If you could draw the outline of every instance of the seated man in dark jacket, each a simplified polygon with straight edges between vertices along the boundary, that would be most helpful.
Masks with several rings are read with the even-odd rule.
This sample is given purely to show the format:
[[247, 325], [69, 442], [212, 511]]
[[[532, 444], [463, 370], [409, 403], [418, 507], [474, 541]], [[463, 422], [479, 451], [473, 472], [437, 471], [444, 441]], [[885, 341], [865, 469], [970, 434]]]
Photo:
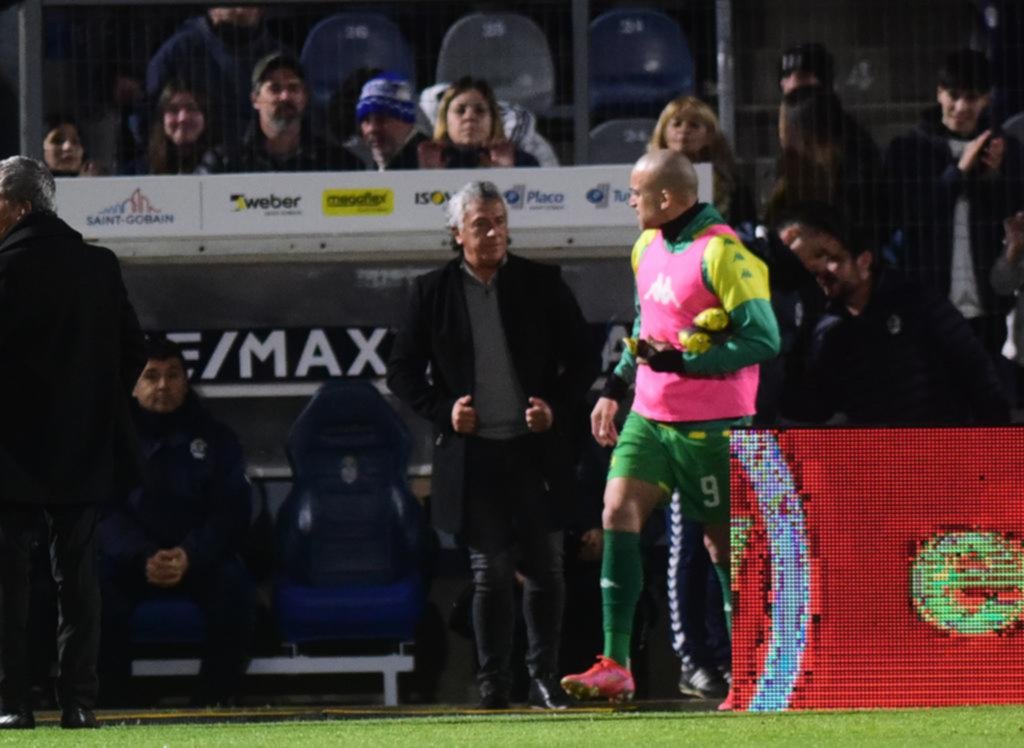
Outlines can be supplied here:
[[176, 344], [162, 337], [147, 341], [147, 364], [134, 389], [133, 413], [145, 460], [144, 483], [119, 502], [98, 528], [103, 571], [101, 685], [109, 703], [123, 696], [130, 670], [131, 615], [138, 603], [163, 596], [188, 597], [205, 613], [208, 632], [199, 685], [192, 699], [198, 706], [231, 701], [245, 668], [255, 606], [255, 589], [239, 555], [250, 522], [251, 494], [240, 445], [234, 433], [213, 418], [189, 388], [182, 353]]
[[881, 270], [871, 243], [842, 212], [829, 206], [809, 204], [795, 210], [789, 246], [816, 278], [827, 299], [827, 306], [810, 339], [805, 370], [786, 381], [782, 410], [787, 417], [803, 421], [822, 421], [842, 412], [850, 423], [877, 425], [931, 424], [1000, 424], [1009, 422], [1009, 405], [994, 364], [960, 312], [940, 293]]

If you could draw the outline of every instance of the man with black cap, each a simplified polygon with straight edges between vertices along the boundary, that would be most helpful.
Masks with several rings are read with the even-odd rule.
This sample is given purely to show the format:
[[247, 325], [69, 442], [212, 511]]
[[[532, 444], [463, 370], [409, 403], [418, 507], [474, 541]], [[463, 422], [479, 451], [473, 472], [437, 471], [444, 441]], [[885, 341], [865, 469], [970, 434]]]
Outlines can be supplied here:
[[799, 88], [814, 86], [820, 86], [830, 91], [833, 87], [834, 61], [830, 52], [820, 43], [812, 42], [797, 45], [786, 49], [780, 57], [779, 84], [783, 96]]
[[324, 141], [312, 135], [303, 119], [310, 99], [304, 73], [299, 60], [286, 52], [275, 52], [259, 60], [253, 68], [251, 100], [256, 117], [237, 149], [227, 144], [213, 148], [204, 157], [198, 171], [202, 173], [327, 171], [340, 170], [363, 170], [363, 165], [356, 157], [340, 149], [330, 149]]
[[371, 154], [375, 168], [381, 171], [419, 168], [417, 145], [428, 139], [425, 134], [416, 129], [416, 105], [409, 82], [396, 73], [384, 72], [366, 82], [362, 88], [356, 108], [356, 116], [363, 142]]

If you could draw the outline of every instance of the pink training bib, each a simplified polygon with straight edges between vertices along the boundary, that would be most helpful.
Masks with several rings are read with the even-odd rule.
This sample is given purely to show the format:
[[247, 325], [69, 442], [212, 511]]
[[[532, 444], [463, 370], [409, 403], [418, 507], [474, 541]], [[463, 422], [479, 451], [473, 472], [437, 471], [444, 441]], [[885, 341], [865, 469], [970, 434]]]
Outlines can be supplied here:
[[[668, 342], [681, 351], [677, 333], [689, 327], [697, 314], [710, 307], [721, 306], [721, 302], [704, 284], [702, 269], [704, 253], [711, 240], [720, 235], [736, 236], [729, 227], [721, 224], [708, 227], [683, 252], [673, 253], [666, 248], [662, 233], [658, 231], [642, 255], [635, 275], [641, 315], [641, 337]], [[738, 371], [722, 375], [706, 376], [653, 372], [647, 365], [637, 365], [633, 410], [648, 418], [659, 421], [697, 421], [733, 418], [754, 414], [759, 371], [757, 366], [748, 366]]]

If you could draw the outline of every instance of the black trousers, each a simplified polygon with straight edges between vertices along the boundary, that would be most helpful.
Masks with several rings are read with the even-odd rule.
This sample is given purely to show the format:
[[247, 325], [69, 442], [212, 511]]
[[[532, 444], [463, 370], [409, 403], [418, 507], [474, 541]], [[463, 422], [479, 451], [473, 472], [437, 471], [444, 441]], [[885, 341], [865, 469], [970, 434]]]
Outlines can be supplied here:
[[45, 518], [48, 531], [51, 572], [56, 583], [58, 604], [57, 639], [58, 664], [57, 695], [62, 709], [94, 708], [98, 688], [97, 667], [100, 626], [100, 597], [97, 573], [95, 530], [97, 513], [94, 505], [50, 505], [42, 507], [0, 503], [0, 604], [3, 630], [0, 636], [0, 697], [6, 712], [30, 707], [30, 676], [28, 624], [31, 590], [31, 546], [39, 525], [40, 511]]
[[565, 593], [561, 532], [554, 528], [539, 460], [530, 437], [504, 441], [472, 439], [467, 443], [466, 508], [465, 536], [469, 547], [474, 586], [473, 621], [479, 664], [478, 679], [482, 692], [495, 690], [508, 692], [511, 682], [510, 660], [515, 624], [515, 592], [517, 571], [523, 578], [523, 613], [528, 636], [527, 664], [531, 677], [552, 677], [556, 671]]

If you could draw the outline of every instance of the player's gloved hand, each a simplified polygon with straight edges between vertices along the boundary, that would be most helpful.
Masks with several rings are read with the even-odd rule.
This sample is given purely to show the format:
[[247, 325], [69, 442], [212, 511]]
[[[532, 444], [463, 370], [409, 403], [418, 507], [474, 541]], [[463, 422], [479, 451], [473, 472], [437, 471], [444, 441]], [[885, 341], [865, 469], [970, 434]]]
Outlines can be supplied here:
[[652, 371], [663, 373], [678, 373], [680, 374], [685, 372], [685, 365], [683, 354], [680, 350], [671, 347], [658, 351], [651, 351], [644, 359]]

